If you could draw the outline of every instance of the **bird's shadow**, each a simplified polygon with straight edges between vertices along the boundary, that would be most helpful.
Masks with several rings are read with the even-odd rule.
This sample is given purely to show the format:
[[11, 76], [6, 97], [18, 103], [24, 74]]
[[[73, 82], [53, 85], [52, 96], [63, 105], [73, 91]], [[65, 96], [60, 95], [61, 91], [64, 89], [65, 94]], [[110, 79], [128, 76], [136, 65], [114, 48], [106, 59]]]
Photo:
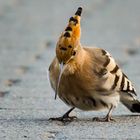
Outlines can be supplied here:
[[[131, 121], [135, 122], [133, 121], [137, 122], [138, 120], [138, 123], [140, 119], [140, 115], [136, 114], [131, 115], [129, 114], [127, 115], [118, 115], [112, 116], [114, 117], [112, 118], [116, 120], [114, 121], [109, 122], [110, 123], [121, 123], [126, 122], [124, 123], [129, 122], [133, 122]], [[72, 122], [76, 122], [74, 123], [80, 122], [81, 124], [81, 122], [85, 123], [86, 122], [90, 123], [91, 121], [91, 123], [95, 122], [99, 122], [99, 121], [93, 121], [93, 118], [77, 118], [77, 119], [72, 121], [66, 122], [61, 122], [62, 123], [65, 125], [71, 123]], [[49, 124], [50, 123], [55, 122], [59, 122], [59, 121], [54, 120], [54, 121], [48, 119]], [[101, 123], [108, 123], [108, 122], [100, 122]]]
[[[34, 123], [38, 125], [49, 125], [51, 123], [61, 125], [66, 125], [72, 122], [75, 123], [81, 122], [85, 123], [86, 122], [91, 123], [96, 122], [98, 121], [93, 121], [92, 118], [77, 118], [76, 120], [68, 122], [54, 121], [48, 119], [50, 118], [36, 118], [32, 119], [28, 118], [24, 118], [18, 119], [15, 118], [11, 119], [0, 119], [0, 123], [1, 122], [5, 123], [3, 122], [15, 123], [13, 122], [18, 123], [16, 122], [21, 123]], [[140, 119], [140, 115], [135, 114], [133, 115], [116, 115], [112, 117], [116, 120], [114, 123], [119, 123], [135, 121], [137, 122], [138, 120], [138, 123]], [[102, 123], [104, 123], [103, 121]]]

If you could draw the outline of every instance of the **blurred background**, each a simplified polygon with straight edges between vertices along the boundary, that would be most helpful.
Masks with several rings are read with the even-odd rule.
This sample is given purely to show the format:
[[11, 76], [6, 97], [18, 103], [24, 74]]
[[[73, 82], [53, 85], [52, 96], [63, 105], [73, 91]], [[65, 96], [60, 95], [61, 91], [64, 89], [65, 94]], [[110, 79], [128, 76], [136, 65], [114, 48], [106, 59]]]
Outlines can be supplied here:
[[[93, 0], [91, 1], [73, 0], [0, 0], [0, 138], [5, 138], [9, 139], [33, 137], [39, 138], [43, 131], [49, 129], [54, 129], [55, 124], [50, 126], [47, 121], [41, 121], [40, 119], [46, 119], [51, 116], [63, 114], [68, 108], [60, 100], [54, 101], [54, 95], [49, 83], [48, 76], [48, 67], [55, 55], [55, 46], [59, 36], [66, 26], [70, 17], [73, 16], [79, 6], [83, 6], [83, 13], [81, 23], [82, 32], [81, 43], [87, 46], [96, 46], [104, 49], [110, 52], [119, 64], [123, 70], [133, 82], [138, 92], [138, 96], [140, 96], [140, 89], [139, 85], [140, 81], [140, 0]], [[122, 106], [116, 111], [116, 114], [127, 114], [130, 112]], [[94, 114], [88, 113], [84, 115], [80, 111], [76, 111], [82, 116], [91, 118]], [[133, 134], [131, 136], [137, 137], [138, 134]], [[72, 138], [72, 133], [70, 133], [68, 137]], [[118, 136], [127, 136], [123, 133]], [[47, 131], [47, 136], [52, 134]], [[64, 132], [63, 135], [58, 135], [58, 137], [64, 136]], [[107, 132], [106, 137], [110, 136]], [[52, 136], [56, 136], [55, 132]], [[104, 133], [101, 134], [102, 138]], [[70, 129], [66, 129], [67, 132]], [[84, 138], [84, 132], [82, 138]], [[114, 136], [112, 132], [112, 137]]]

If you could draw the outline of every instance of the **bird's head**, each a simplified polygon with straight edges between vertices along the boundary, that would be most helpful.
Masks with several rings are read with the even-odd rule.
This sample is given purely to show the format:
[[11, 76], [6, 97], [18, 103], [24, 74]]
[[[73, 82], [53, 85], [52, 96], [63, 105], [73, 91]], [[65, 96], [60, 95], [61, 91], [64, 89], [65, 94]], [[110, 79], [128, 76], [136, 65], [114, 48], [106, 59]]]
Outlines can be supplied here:
[[67, 26], [64, 31], [61, 35], [57, 43], [56, 50], [56, 56], [59, 62], [60, 66], [60, 72], [56, 88], [55, 96], [55, 100], [56, 99], [58, 92], [59, 87], [61, 78], [63, 73], [65, 69], [64, 65], [65, 67], [66, 65], [64, 64], [66, 64], [71, 60], [75, 58], [77, 54], [79, 49], [80, 49], [80, 38], [81, 34], [80, 21], [81, 17], [82, 9], [83, 8], [79, 7], [74, 16], [69, 19], [69, 22]]
[[81, 17], [82, 9], [83, 8], [79, 7], [74, 16], [69, 19], [69, 22], [67, 26], [64, 31], [61, 35], [57, 43], [56, 50], [56, 55], [60, 64], [62, 63], [65, 64], [75, 57], [79, 48], [80, 48], [80, 40], [81, 32], [80, 21]]

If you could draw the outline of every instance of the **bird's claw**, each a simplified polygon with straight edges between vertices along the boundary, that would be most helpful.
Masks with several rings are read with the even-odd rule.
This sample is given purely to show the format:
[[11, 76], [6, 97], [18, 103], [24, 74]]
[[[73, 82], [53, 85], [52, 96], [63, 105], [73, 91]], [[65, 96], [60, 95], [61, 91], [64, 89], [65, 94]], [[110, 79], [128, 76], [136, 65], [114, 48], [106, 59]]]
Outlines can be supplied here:
[[111, 117], [107, 117], [103, 118], [96, 117], [92, 119], [94, 120], [92, 121], [103, 122], [116, 122], [116, 120]]

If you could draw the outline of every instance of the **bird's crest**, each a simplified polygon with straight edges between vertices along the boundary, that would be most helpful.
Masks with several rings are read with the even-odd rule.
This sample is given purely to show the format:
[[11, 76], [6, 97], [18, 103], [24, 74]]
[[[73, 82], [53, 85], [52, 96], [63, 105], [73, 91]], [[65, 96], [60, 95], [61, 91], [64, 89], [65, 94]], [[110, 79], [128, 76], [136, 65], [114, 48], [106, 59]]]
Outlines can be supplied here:
[[83, 8], [79, 7], [76, 12], [74, 16], [69, 19], [69, 21], [68, 25], [65, 30], [62, 34], [63, 41], [67, 42], [67, 45], [73, 44], [72, 45], [79, 41], [80, 40], [81, 32], [80, 21], [81, 17], [82, 9]]
[[81, 29], [80, 24], [82, 9], [83, 8], [79, 7], [76, 12], [74, 16], [70, 17], [68, 24], [64, 31], [62, 33], [58, 41], [56, 49], [57, 58], [58, 58], [61, 63], [63, 60], [63, 62], [68, 60], [70, 56], [74, 53], [73, 50], [74, 49], [80, 44]]

